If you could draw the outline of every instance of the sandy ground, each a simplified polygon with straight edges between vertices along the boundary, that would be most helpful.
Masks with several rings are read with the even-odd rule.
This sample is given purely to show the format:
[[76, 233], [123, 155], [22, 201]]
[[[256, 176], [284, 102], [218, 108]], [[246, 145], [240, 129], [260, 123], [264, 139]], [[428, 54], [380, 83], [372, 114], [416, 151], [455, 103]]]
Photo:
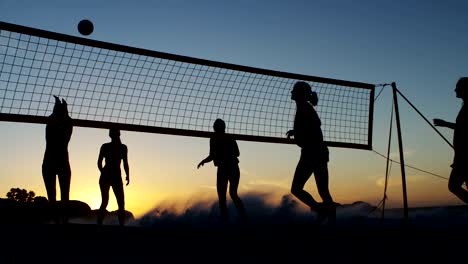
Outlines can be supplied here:
[[456, 262], [467, 263], [468, 227], [419, 227], [404, 221], [389, 225], [343, 226], [317, 226], [313, 224], [275, 225], [240, 225], [201, 227], [179, 225], [142, 227], [138, 226], [98, 226], [91, 224], [70, 224], [66, 225], [44, 224], [7, 224], [0, 227], [2, 244], [0, 258], [0, 263], [177, 263], [322, 263], [391, 263], [410, 262], [452, 263]]

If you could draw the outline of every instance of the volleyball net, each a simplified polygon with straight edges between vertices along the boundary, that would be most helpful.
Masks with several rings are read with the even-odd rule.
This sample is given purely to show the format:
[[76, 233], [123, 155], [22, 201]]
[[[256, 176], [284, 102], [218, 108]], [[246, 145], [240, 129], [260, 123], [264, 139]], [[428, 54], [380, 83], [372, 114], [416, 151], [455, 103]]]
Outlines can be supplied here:
[[372, 149], [372, 133], [374, 90], [374, 84], [347, 81], [276, 71], [207, 60], [131, 47], [0, 22], [0, 120], [16, 122], [45, 123], [53, 108], [55, 95], [66, 100], [75, 126], [102, 128], [117, 126], [123, 130], [201, 137], [211, 137], [213, 121], [219, 117], [226, 122], [227, 132], [240, 140], [279, 143], [294, 143], [285, 137], [285, 133], [292, 128], [295, 112], [295, 104], [290, 97], [292, 86], [299, 80], [308, 82], [319, 97], [319, 103], [316, 109], [321, 119], [324, 138], [329, 146], [366, 149]]

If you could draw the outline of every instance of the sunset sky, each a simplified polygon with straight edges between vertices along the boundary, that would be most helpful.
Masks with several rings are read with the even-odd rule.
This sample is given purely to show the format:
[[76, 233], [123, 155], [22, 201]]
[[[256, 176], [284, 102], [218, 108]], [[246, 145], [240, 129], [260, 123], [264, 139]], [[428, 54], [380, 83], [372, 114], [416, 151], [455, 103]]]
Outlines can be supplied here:
[[[353, 1], [349, 0], [333, 1], [251, 1], [247, 0], [225, 1], [192, 1], [186, 0], [138, 1], [50, 1], [0, 0], [0, 21], [77, 36], [81, 36], [77, 30], [78, 21], [87, 18], [94, 23], [94, 32], [87, 38], [108, 42], [180, 55], [293, 73], [376, 84], [395, 82], [400, 90], [428, 119], [439, 118], [454, 122], [462, 103], [454, 94], [455, 83], [461, 76], [468, 76], [468, 1]], [[122, 131], [122, 141], [129, 147], [130, 185], [125, 188], [126, 208], [138, 217], [165, 201], [179, 201], [179, 204], [203, 197], [215, 197], [216, 169], [211, 163], [197, 170], [197, 163], [207, 156], [209, 150], [208, 139]], [[0, 122], [0, 197], [4, 198], [10, 188], [17, 187], [32, 190], [38, 195], [46, 196], [41, 173], [41, 165], [45, 147], [45, 125]], [[239, 194], [265, 192], [277, 197], [288, 193], [300, 152], [298, 147], [293, 145], [239, 141], [241, 176]], [[362, 201], [377, 205], [383, 196], [386, 160], [372, 151], [336, 148], [330, 148], [330, 190], [336, 201], [342, 203]], [[453, 151], [400, 97], [399, 102], [405, 160], [407, 164], [448, 178]], [[72, 176], [70, 199], [87, 202], [94, 210], [100, 206], [99, 175], [97, 160], [100, 146], [110, 140], [107, 130], [75, 127], [69, 147]], [[447, 190], [447, 180], [412, 169], [406, 168], [409, 207], [462, 204]], [[392, 98], [391, 88], [386, 87], [375, 103], [373, 150], [386, 155], [387, 149]], [[388, 191], [389, 207], [402, 207], [401, 177], [399, 164], [392, 163]], [[392, 159], [398, 159], [395, 129], [393, 130]], [[305, 187], [318, 197], [313, 176]], [[108, 210], [116, 210], [115, 198], [111, 191]], [[441, 127], [440, 132], [451, 141], [453, 132]]]

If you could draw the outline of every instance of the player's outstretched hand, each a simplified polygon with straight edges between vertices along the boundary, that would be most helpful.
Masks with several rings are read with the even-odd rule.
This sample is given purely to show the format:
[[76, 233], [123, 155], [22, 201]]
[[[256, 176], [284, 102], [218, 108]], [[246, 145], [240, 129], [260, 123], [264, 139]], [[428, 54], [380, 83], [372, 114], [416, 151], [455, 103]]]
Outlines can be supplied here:
[[205, 164], [202, 162], [201, 162], [197, 165], [197, 169], [198, 169]]
[[286, 135], [288, 139], [292, 136], [294, 136], [295, 132], [294, 134], [294, 130], [290, 130], [288, 131], [287, 131]]

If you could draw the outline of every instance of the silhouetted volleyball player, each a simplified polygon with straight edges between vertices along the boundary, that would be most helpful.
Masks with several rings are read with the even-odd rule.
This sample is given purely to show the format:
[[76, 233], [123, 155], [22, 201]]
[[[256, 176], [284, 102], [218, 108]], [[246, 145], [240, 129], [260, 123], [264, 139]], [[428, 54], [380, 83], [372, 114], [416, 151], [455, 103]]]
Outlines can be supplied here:
[[[123, 164], [126, 175], [126, 185], [129, 185], [129, 175], [128, 152], [127, 146], [123, 144], [120, 139], [120, 130], [113, 128], [109, 130], [109, 135], [111, 139], [111, 142], [103, 144], [100, 149], [98, 160], [98, 167], [101, 173], [99, 183], [101, 192], [102, 200], [98, 215], [98, 224], [102, 225], [108, 203], [110, 186], [112, 188], [116, 198], [118, 206], [118, 217], [120, 226], [124, 225], [125, 211], [124, 191], [121, 173], [121, 160]], [[102, 165], [103, 159], [105, 159], [105, 163], [104, 168]]]
[[[47, 193], [48, 199], [53, 208], [56, 208], [56, 177], [57, 175], [60, 188], [61, 200], [58, 212], [62, 221], [67, 222], [66, 207], [68, 206], [71, 178], [71, 170], [69, 161], [68, 146], [73, 130], [72, 120], [68, 114], [67, 104], [64, 99], [61, 100], [55, 95], [55, 103], [52, 114], [48, 118], [46, 126], [46, 147], [42, 165], [42, 173]], [[55, 211], [54, 213], [56, 218], [59, 217]], [[58, 222], [60, 219], [54, 219]]]
[[452, 171], [449, 180], [448, 186], [449, 190], [459, 198], [466, 203], [468, 203], [468, 191], [462, 187], [463, 183], [468, 183], [468, 110], [465, 104], [468, 98], [468, 77], [464, 77], [459, 79], [456, 85], [455, 92], [457, 98], [461, 98], [463, 100], [463, 104], [454, 124], [440, 119], [434, 119], [434, 125], [454, 129], [453, 145], [454, 147], [454, 157], [452, 166]]
[[[311, 91], [310, 84], [300, 81], [295, 83], [291, 92], [291, 99], [296, 102], [296, 112], [294, 122], [294, 129], [287, 132], [286, 134], [288, 138], [294, 136], [295, 142], [301, 149], [301, 155], [295, 171], [291, 189], [291, 193], [307, 205], [318, 214], [319, 220], [323, 220], [325, 216], [330, 216], [334, 221], [335, 211], [335, 204], [330, 194], [328, 185], [329, 181], [328, 169], [327, 164], [329, 160], [329, 152], [327, 147], [324, 142], [323, 137], [320, 118], [314, 108], [318, 102], [318, 98], [316, 93]], [[318, 192], [324, 202], [322, 204], [316, 201], [311, 194], [304, 190], [304, 186], [312, 174], [314, 173]]]
[[241, 217], [245, 220], [245, 210], [242, 202], [237, 193], [240, 177], [240, 172], [238, 164], [239, 162], [238, 158], [240, 154], [239, 151], [238, 146], [235, 140], [226, 136], [225, 131], [226, 126], [224, 121], [221, 119], [216, 119], [213, 126], [215, 133], [210, 139], [210, 150], [209, 155], [198, 164], [197, 168], [198, 168], [208, 162], [213, 161], [214, 165], [217, 166], [217, 190], [219, 201], [219, 206], [222, 220], [227, 221], [228, 217], [226, 198], [227, 187], [229, 182], [229, 193]]

